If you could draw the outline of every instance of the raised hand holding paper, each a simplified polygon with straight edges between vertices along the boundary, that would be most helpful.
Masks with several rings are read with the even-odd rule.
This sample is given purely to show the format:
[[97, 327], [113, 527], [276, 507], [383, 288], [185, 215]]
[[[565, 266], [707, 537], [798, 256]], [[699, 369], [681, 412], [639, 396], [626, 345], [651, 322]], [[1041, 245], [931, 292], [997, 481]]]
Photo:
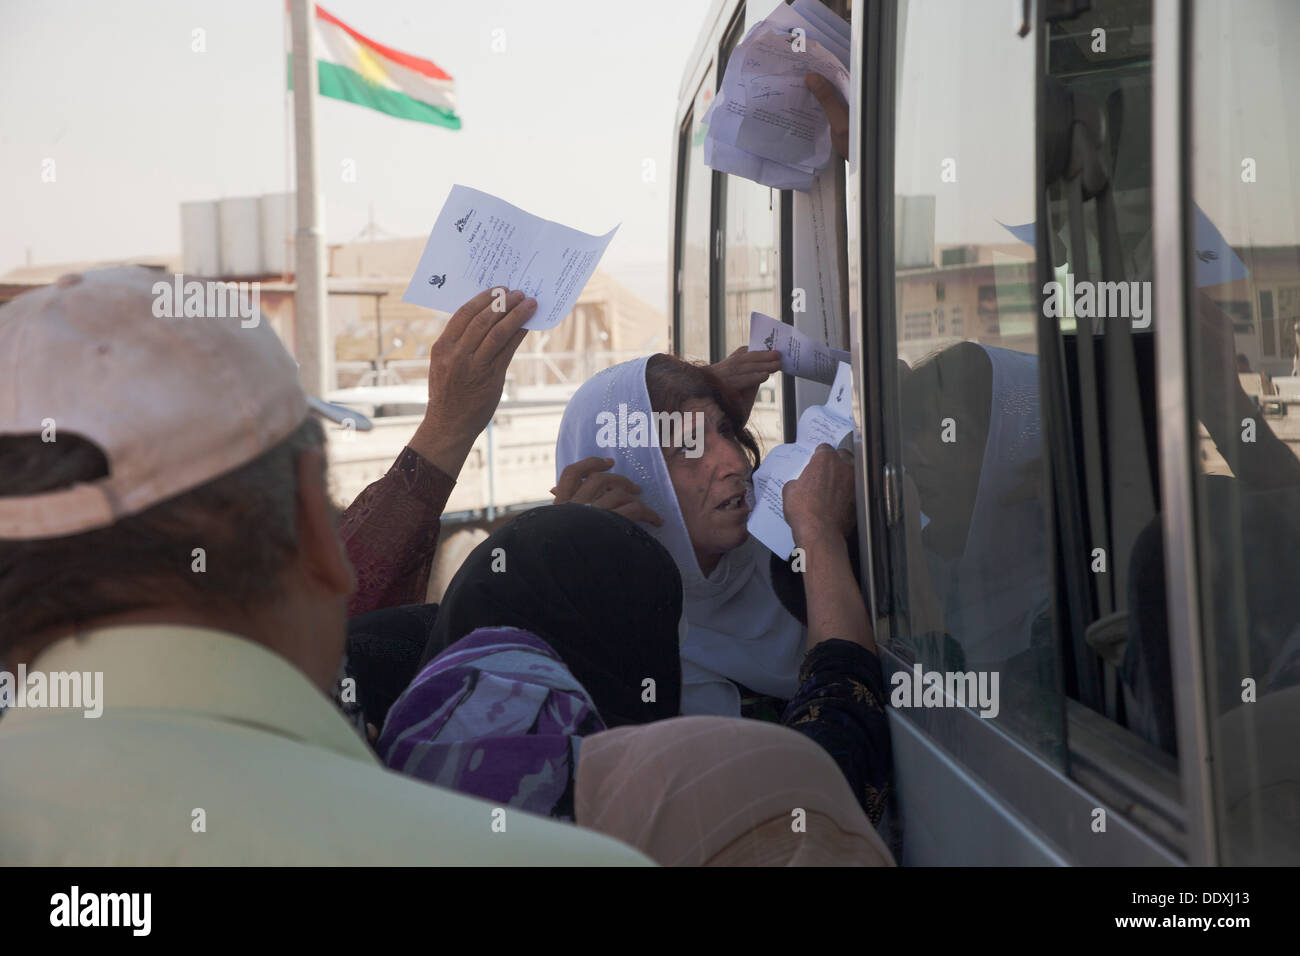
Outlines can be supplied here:
[[809, 71], [825, 75], [847, 101], [849, 90], [849, 73], [836, 58], [812, 38], [803, 38], [806, 49], [792, 52], [792, 39], [786, 34], [761, 31], [748, 42], [750, 46], [740, 61], [739, 72], [732, 83], [725, 77], [720, 101], [710, 112], [709, 136], [718, 142], [785, 165], [820, 171], [832, 161], [832, 145], [827, 119], [803, 80]]
[[523, 327], [540, 330], [552, 328], [569, 314], [618, 227], [601, 236], [590, 235], [528, 213], [496, 197], [459, 184], [454, 185], [440, 213], [402, 300], [425, 307], [451, 312], [480, 292], [493, 286], [521, 290], [537, 301], [537, 312]]
[[840, 363], [851, 363], [850, 352], [831, 348], [790, 326], [760, 312], [752, 312], [748, 347], [751, 352], [774, 350], [781, 352], [781, 371], [791, 375], [831, 385], [835, 379]]
[[807, 408], [799, 420], [796, 442], [778, 446], [769, 453], [753, 476], [755, 504], [747, 523], [748, 532], [784, 560], [788, 559], [795, 546], [792, 532], [784, 516], [783, 489], [786, 482], [798, 478], [821, 442], [836, 447], [853, 431], [851, 396], [851, 366], [841, 361], [832, 384], [830, 397], [826, 404]]
[[827, 117], [803, 80], [808, 71], [821, 74], [848, 100], [850, 46], [848, 24], [815, 0], [801, 0], [792, 6], [781, 4], [766, 18], [753, 26], [731, 53], [720, 87], [703, 121], [707, 131], [704, 146], [704, 162], [712, 168], [777, 188], [811, 190], [817, 173], [831, 163], [834, 155]]

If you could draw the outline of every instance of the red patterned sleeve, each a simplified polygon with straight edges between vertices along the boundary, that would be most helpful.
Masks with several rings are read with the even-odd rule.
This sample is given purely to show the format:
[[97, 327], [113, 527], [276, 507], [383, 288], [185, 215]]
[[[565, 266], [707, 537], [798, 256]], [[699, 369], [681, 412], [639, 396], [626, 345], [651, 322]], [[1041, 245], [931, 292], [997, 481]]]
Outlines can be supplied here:
[[440, 532], [440, 517], [456, 481], [407, 446], [384, 476], [368, 486], [344, 513], [339, 530], [357, 577], [357, 587], [349, 602], [349, 617], [393, 606], [423, 602]]

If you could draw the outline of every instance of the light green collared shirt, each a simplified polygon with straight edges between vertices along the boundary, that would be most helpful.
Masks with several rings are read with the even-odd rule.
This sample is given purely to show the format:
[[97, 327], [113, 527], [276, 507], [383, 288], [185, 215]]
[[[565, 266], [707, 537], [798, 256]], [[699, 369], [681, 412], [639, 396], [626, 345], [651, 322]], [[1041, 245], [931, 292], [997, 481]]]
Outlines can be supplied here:
[[103, 715], [90, 719], [77, 712], [14, 708], [0, 717], [0, 865], [636, 865], [650, 862], [640, 853], [605, 836], [432, 786], [386, 770], [330, 701], [286, 660], [254, 642], [220, 631], [170, 625], [115, 627], [61, 640], [43, 652], [28, 670], [102, 672]]

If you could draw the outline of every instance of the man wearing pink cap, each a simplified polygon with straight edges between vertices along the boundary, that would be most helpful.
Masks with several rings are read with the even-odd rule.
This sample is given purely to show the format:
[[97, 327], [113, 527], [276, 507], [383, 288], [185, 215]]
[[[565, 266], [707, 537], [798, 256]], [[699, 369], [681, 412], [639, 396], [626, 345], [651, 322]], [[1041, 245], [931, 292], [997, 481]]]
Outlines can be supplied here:
[[[338, 672], [353, 577], [327, 491], [323, 437], [290, 357], [266, 322], [247, 327], [236, 317], [156, 317], [153, 308], [155, 272], [133, 267], [67, 276], [0, 309], [0, 703], [9, 707], [0, 718], [0, 864], [639, 864], [646, 859], [615, 841], [402, 778], [385, 770], [326, 695]], [[439, 343], [437, 361], [452, 360], [479, 383], [461, 413], [431, 400], [429, 420], [410, 447], [452, 478], [474, 438], [472, 423], [495, 408], [508, 361], [536, 304], [515, 293], [504, 304], [489, 289], [457, 311]], [[66, 698], [74, 679], [103, 687], [95, 712]]]

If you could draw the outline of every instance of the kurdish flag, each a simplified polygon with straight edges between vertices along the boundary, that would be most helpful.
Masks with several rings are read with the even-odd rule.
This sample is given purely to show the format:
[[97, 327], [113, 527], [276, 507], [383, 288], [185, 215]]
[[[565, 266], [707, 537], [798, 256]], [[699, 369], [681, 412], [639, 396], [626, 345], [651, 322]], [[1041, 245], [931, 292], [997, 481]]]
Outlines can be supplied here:
[[[456, 129], [462, 126], [454, 107], [454, 85], [452, 77], [433, 62], [383, 45], [345, 24], [317, 4], [314, 8], [314, 23], [318, 69], [318, 91], [320, 95], [350, 102], [401, 118]], [[290, 62], [289, 86], [292, 90], [292, 67]]]

